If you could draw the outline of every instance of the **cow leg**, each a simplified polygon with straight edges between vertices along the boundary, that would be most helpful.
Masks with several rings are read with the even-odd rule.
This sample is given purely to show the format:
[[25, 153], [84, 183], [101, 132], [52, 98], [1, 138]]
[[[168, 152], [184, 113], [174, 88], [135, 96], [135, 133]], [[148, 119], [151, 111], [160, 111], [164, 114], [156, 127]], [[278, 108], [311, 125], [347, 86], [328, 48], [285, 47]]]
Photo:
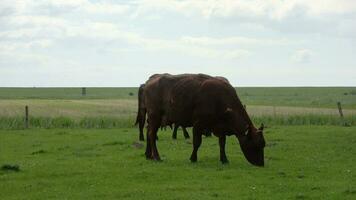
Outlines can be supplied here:
[[228, 160], [225, 153], [225, 146], [226, 140], [226, 136], [224, 135], [225, 136], [220, 136], [219, 138], [220, 154], [220, 160], [223, 164], [228, 163]]
[[155, 160], [159, 161], [161, 160], [159, 155], [158, 150], [156, 145], [157, 135], [158, 128], [152, 128], [149, 133], [150, 140], [151, 154], [152, 159]]
[[177, 134], [178, 124], [177, 126], [175, 123], [174, 128], [172, 136], [172, 139], [177, 139]]
[[160, 160], [160, 159], [157, 148], [156, 143], [157, 138], [157, 134], [158, 128], [148, 128], [147, 135], [146, 134], [147, 139], [146, 150], [145, 154], [147, 159]]
[[148, 150], [148, 153], [150, 153], [150, 156], [147, 158], [159, 161], [160, 159], [156, 144], [157, 136], [157, 132], [160, 126], [160, 121], [161, 123], [160, 117], [159, 115], [151, 114], [149, 116], [148, 132], [148, 136], [147, 140], [149, 140], [147, 144], [148, 147], [149, 145], [150, 150]]
[[141, 115], [141, 118], [139, 122], [139, 131], [140, 131], [139, 135], [139, 139], [140, 141], [144, 141], [144, 135], [143, 130], [144, 132], [144, 126], [146, 118], [146, 114], [145, 113], [142, 117]]
[[202, 140], [202, 131], [198, 126], [194, 126], [193, 129], [193, 151], [190, 158], [191, 162], [196, 162], [197, 160], [197, 152], [201, 144]]
[[145, 150], [146, 159], [154, 159], [150, 156], [152, 155], [151, 150], [150, 142], [149, 137], [148, 129], [147, 127], [146, 140], [146, 152]]
[[185, 139], [189, 139], [190, 138], [189, 134], [184, 126], [183, 128], [182, 126], [183, 132]]

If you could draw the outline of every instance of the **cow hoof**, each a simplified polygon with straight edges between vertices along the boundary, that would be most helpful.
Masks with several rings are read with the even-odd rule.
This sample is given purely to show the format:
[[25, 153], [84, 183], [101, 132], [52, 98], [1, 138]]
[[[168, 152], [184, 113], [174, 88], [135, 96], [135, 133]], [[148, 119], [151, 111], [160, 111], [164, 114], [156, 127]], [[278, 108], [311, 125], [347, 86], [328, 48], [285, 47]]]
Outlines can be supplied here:
[[159, 156], [153, 156], [153, 160], [156, 161], [162, 161]]
[[191, 156], [190, 161], [193, 163], [197, 162], [197, 158], [196, 157], [192, 157]]
[[221, 163], [224, 164], [229, 164], [229, 161], [227, 160], [221, 160]]
[[146, 152], [145, 155], [147, 160], [152, 160], [153, 158], [150, 152]]

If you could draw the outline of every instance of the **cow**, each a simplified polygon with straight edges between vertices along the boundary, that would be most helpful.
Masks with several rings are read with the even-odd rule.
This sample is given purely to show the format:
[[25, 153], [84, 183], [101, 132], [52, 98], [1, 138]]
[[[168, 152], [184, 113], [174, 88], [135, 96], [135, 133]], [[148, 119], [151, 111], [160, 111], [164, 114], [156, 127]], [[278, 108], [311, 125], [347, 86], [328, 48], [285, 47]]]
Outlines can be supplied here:
[[[243, 106], [233, 87], [227, 82], [222, 79], [203, 74], [184, 74], [178, 75], [162, 74], [153, 77], [146, 81], [143, 95], [147, 116], [147, 141], [145, 154], [147, 159], [160, 160], [159, 153], [156, 144], [156, 140], [157, 132], [160, 126], [165, 125], [178, 124], [184, 127], [193, 127], [193, 150], [190, 158], [191, 162], [197, 162], [197, 153], [202, 141], [202, 135], [207, 132], [211, 132], [219, 138], [220, 154], [220, 161], [223, 163], [229, 163], [225, 151], [226, 136], [235, 135], [239, 141], [240, 147], [247, 161], [256, 166], [264, 166], [264, 154], [265, 140], [263, 136], [263, 125], [259, 128], [255, 127]], [[165, 119], [163, 125], [161, 119]]]
[[[140, 141], [144, 141], [144, 136], [143, 132], [144, 126], [146, 119], [146, 109], [143, 97], [143, 93], [145, 85], [146, 84], [141, 84], [139, 88], [138, 95], [138, 111], [137, 113], [135, 125], [139, 124], [139, 139]], [[179, 125], [175, 124], [173, 130], [172, 137], [173, 139], [177, 139], [177, 131], [179, 127]], [[190, 138], [189, 134], [185, 127], [182, 127], [184, 137], [186, 139]], [[164, 119], [162, 119], [162, 124], [165, 124]], [[154, 77], [156, 76], [151, 76]]]
[[[146, 110], [144, 100], [142, 96], [143, 96], [143, 92], [144, 90], [145, 84], [141, 84], [139, 88], [138, 97], [138, 110], [135, 125], [139, 125], [139, 139], [140, 141], [144, 141], [144, 136], [143, 131], [146, 118]], [[173, 139], [177, 139], [177, 131], [179, 127], [179, 125], [175, 124], [173, 129], [172, 138]], [[188, 131], [187, 132], [186, 127], [182, 127], [184, 137], [186, 139], [190, 138]], [[219, 79], [228, 83], [229, 83], [228, 79], [224, 78], [226, 77], [219, 76], [215, 76], [215, 78]], [[153, 74], [149, 79], [150, 79], [161, 76], [161, 74]], [[210, 137], [212, 133], [208, 132], [203, 134], [207, 137]], [[163, 75], [168, 75], [166, 74], [162, 74]]]

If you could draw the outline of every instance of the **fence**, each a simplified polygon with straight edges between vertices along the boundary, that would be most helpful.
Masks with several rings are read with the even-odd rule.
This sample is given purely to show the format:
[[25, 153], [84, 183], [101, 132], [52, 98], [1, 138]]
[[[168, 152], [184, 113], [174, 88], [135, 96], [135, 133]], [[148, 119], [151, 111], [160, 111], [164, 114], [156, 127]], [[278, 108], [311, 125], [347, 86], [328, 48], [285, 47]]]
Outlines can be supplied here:
[[[301, 125], [305, 124], [314, 125], [341, 125], [348, 126], [356, 124], [356, 116], [347, 112], [347, 115], [344, 115], [341, 102], [337, 102], [337, 109], [305, 108], [282, 107], [270, 106], [248, 106], [244, 105], [244, 107], [248, 112], [253, 120], [257, 123], [263, 122], [269, 124], [292, 125]], [[94, 114], [85, 114], [81, 117], [65, 116], [56, 116], [48, 117], [32, 115], [30, 113], [30, 109], [28, 105], [26, 105], [22, 124], [18, 117], [8, 118], [0, 118], [0, 128], [13, 128], [17, 129], [22, 127], [26, 129], [31, 127], [36, 128], [73, 128], [77, 127], [84, 128], [103, 128], [126, 127], [131, 127], [133, 126], [136, 113], [136, 107], [131, 105], [130, 109], [125, 111], [123, 110], [116, 110], [121, 115], [106, 115], [98, 116]], [[108, 108], [101, 111], [105, 111], [109, 112]], [[3, 124], [8, 122], [8, 126]]]

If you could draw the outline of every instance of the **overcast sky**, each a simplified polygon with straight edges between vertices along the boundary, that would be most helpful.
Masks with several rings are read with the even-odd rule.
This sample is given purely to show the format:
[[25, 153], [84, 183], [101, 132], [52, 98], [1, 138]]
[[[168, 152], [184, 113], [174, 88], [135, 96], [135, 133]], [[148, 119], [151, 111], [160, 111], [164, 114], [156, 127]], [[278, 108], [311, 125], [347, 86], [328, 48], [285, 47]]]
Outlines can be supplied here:
[[106, 1], [72, 0], [25, 0], [21, 1], [0, 0], [0, 87], [17, 86], [136, 86], [145, 81], [152, 73], [203, 73], [227, 77], [234, 86], [356, 86], [356, 0], [290, 0], [286, 1], [270, 0], [178, 0], [174, 1], [162, 0]]

